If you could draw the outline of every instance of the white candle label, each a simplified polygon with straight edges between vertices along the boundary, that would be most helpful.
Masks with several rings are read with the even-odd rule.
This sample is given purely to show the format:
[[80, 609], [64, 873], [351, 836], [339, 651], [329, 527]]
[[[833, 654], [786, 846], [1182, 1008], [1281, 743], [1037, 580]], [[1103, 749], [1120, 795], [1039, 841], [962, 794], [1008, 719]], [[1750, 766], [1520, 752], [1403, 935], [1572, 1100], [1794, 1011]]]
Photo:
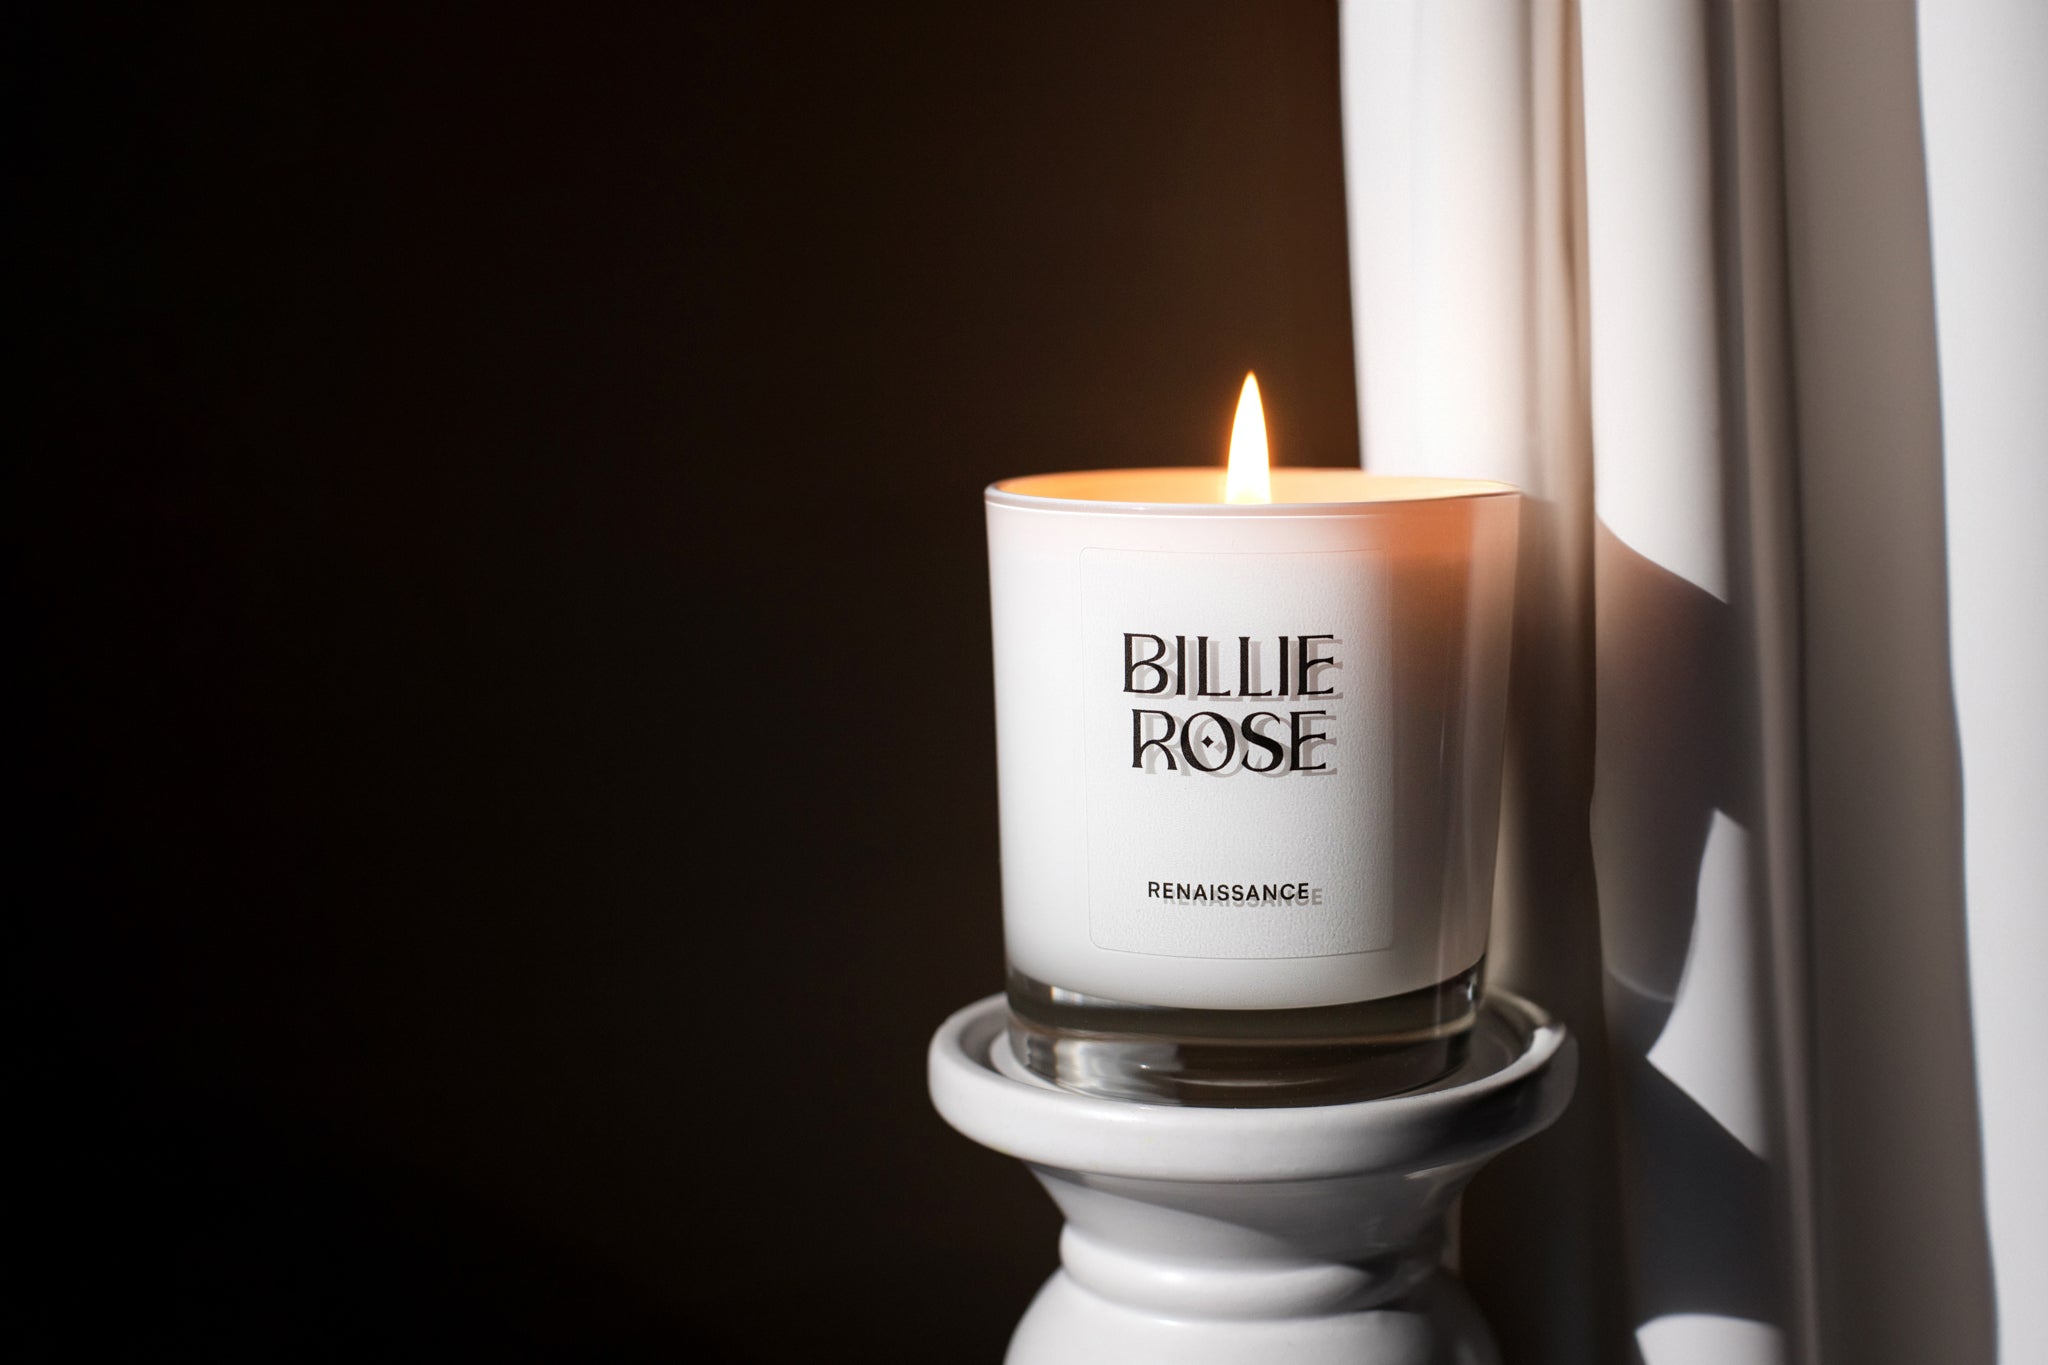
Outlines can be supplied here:
[[1382, 555], [1374, 551], [1280, 554], [1086, 550], [1082, 551], [1080, 664], [1088, 839], [1086, 875], [1091, 939], [1099, 948], [1162, 956], [1223, 959], [1306, 958], [1372, 952], [1393, 946], [1398, 929], [1383, 847], [1393, 776], [1389, 587]]

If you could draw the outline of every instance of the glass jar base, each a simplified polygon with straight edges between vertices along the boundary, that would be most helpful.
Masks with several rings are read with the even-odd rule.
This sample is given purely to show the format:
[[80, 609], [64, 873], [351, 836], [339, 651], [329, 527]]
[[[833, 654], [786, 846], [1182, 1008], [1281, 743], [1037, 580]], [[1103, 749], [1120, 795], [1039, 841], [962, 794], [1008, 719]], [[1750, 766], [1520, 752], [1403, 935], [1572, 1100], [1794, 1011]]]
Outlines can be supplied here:
[[1101, 1097], [1180, 1105], [1238, 1107], [1329, 1104], [1384, 1097], [1429, 1085], [1462, 1064], [1478, 1009], [1483, 960], [1448, 980], [1401, 996], [1339, 1005], [1269, 1010], [1192, 1009], [1123, 1003], [1051, 986], [1013, 969], [1009, 971], [1010, 1048], [1024, 1069], [1064, 1088]]

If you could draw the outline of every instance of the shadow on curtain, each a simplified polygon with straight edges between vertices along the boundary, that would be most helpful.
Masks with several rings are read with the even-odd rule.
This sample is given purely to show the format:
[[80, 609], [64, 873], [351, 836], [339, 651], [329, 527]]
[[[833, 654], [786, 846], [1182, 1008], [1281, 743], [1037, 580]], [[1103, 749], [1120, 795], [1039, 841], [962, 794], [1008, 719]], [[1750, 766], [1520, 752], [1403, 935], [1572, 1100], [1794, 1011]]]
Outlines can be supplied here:
[[1562, 1013], [1596, 1056], [1568, 1122], [1481, 1176], [1467, 1202], [1461, 1259], [1511, 1362], [1775, 1365], [1779, 1362], [1994, 1365], [1997, 1353], [1970, 1023], [1957, 740], [1949, 673], [1940, 408], [1914, 11], [1910, 3], [1810, 4], [1349, 0], [1340, 13], [1356, 343], [1366, 463], [1389, 472], [1486, 474], [1528, 489], [1494, 977]]

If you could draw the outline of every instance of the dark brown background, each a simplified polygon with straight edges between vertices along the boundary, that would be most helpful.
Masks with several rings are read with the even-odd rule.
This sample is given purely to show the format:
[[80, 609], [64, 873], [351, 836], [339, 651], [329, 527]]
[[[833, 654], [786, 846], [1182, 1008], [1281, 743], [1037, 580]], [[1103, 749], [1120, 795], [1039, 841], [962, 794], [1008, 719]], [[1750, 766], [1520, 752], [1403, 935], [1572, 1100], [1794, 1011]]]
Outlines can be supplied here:
[[32, 1139], [17, 1237], [34, 1267], [7, 1311], [17, 1359], [814, 1359], [990, 1360], [1055, 1256], [1056, 1217], [1022, 1170], [945, 1130], [923, 1098], [923, 1042], [943, 1015], [1001, 983], [980, 486], [996, 476], [1065, 467], [1219, 461], [1239, 378], [1256, 366], [1283, 462], [1355, 461], [1332, 4], [1143, 4], [665, 7], [636, 15], [255, 5], [15, 12], [9, 179], [25, 369], [6, 514], [18, 716], [6, 994], [18, 1012], [15, 1125]]

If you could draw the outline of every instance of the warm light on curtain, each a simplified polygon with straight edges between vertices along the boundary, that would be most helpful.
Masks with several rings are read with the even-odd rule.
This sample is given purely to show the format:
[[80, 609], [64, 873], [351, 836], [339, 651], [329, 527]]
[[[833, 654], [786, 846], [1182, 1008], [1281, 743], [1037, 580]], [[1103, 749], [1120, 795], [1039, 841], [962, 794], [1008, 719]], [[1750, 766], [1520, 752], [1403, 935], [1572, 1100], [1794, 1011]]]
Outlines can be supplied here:
[[2048, 816], [2048, 543], [2031, 528], [2048, 497], [2048, 11], [2021, 0], [1775, 4], [1735, 0], [1345, 0], [1340, 12], [1356, 346], [1365, 463], [1384, 472], [1491, 477], [1529, 490], [1494, 978], [1561, 1011], [1599, 1056], [1566, 1123], [1473, 1190], [1461, 1254], [1515, 1361], [1874, 1365], [2048, 1360], [2047, 1106], [2031, 1047], [2048, 1029], [2042, 823]]

